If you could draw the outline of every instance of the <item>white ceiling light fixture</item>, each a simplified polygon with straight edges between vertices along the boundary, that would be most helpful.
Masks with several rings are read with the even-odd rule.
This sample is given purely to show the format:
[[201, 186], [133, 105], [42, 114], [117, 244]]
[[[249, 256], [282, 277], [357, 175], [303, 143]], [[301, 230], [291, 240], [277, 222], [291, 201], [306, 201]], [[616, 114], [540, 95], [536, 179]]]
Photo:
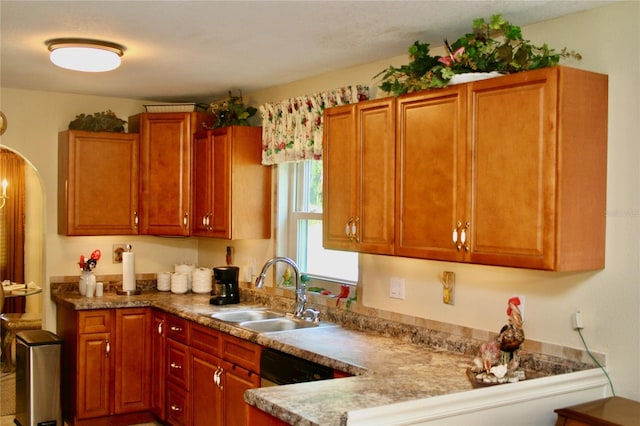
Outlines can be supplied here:
[[77, 38], [61, 38], [49, 40], [45, 42], [50, 52], [50, 60], [56, 65], [62, 68], [79, 71], [88, 72], [102, 72], [114, 70], [120, 66], [121, 62], [121, 58], [125, 50], [124, 46], [111, 42], [97, 40]]

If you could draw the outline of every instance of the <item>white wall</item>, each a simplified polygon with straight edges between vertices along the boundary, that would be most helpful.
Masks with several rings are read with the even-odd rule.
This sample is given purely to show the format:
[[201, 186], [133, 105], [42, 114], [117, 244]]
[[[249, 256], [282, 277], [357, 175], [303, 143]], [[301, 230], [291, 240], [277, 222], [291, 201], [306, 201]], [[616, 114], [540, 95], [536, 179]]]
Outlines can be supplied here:
[[[496, 332], [505, 323], [505, 300], [515, 293], [526, 296], [525, 332], [530, 339], [579, 348], [583, 346], [570, 324], [570, 316], [578, 308], [582, 309], [585, 325], [584, 336], [594, 351], [606, 353], [617, 394], [640, 400], [640, 335], [637, 330], [640, 319], [640, 211], [638, 162], [640, 155], [637, 137], [640, 132], [640, 71], [639, 42], [640, 2], [630, 1], [523, 28], [525, 36], [535, 42], [545, 41], [557, 49], [566, 46], [581, 52], [585, 59], [574, 66], [608, 74], [610, 83], [609, 100], [609, 153], [606, 268], [601, 271], [581, 273], [553, 273], [365, 255], [361, 256], [361, 273], [364, 286], [363, 303], [368, 306]], [[113, 243], [131, 243], [137, 253], [136, 272], [156, 272], [170, 268], [175, 261], [198, 261], [204, 266], [223, 264], [225, 242], [145, 237], [62, 237], [56, 231], [57, 132], [65, 129], [75, 115], [112, 109], [122, 118], [141, 111], [143, 102], [119, 99], [36, 92], [2, 88], [0, 104], [9, 121], [9, 128], [0, 142], [20, 152], [32, 162], [42, 177], [46, 201], [46, 277], [78, 274], [75, 264], [79, 255], [100, 247], [107, 254]], [[246, 103], [255, 105], [355, 83], [372, 84], [372, 77], [391, 64], [399, 65], [407, 62], [406, 55], [396, 57], [245, 95]], [[235, 242], [237, 263], [242, 265], [249, 257], [268, 258], [273, 245], [260, 241]], [[441, 303], [441, 287], [436, 277], [443, 269], [456, 272], [456, 305], [447, 307]], [[407, 297], [403, 302], [387, 298], [389, 279], [393, 276], [405, 277]], [[47, 291], [44, 305], [46, 326], [52, 330], [55, 318]], [[121, 269], [107, 258], [98, 265], [97, 273], [119, 273]]]
[[[32, 281], [44, 283], [42, 310], [44, 327], [55, 332], [55, 307], [50, 301], [49, 276], [80, 275], [77, 264], [80, 254], [87, 256], [95, 249], [99, 249], [104, 253], [95, 270], [96, 274], [121, 274], [121, 265], [111, 263], [112, 244], [131, 243], [136, 254], [136, 273], [153, 273], [165, 270], [173, 270], [174, 263], [184, 261], [192, 263], [197, 262], [197, 239], [145, 237], [66, 237], [57, 234], [57, 132], [68, 129], [68, 123], [81, 113], [90, 114], [111, 109], [118, 116], [126, 120], [128, 116], [144, 111], [143, 102], [123, 99], [30, 91], [2, 88], [0, 106], [8, 121], [7, 131], [0, 139], [0, 144], [7, 146], [23, 155], [33, 165], [41, 179], [45, 206], [43, 230], [45, 243], [43, 278], [29, 277]], [[100, 209], [100, 194], [96, 194], [95, 207]]]
[[[585, 327], [583, 334], [591, 349], [606, 354], [614, 385], [619, 395], [640, 399], [640, 334], [637, 330], [640, 322], [640, 199], [638, 165], [640, 149], [636, 136], [640, 134], [640, 55], [640, 3], [629, 1], [522, 28], [524, 36], [538, 44], [545, 42], [558, 50], [566, 46], [583, 54], [583, 61], [562, 64], [609, 74], [609, 133], [606, 268], [601, 271], [577, 273], [557, 273], [364, 255], [360, 255], [361, 281], [364, 285], [362, 302], [367, 306], [497, 332], [505, 322], [506, 300], [513, 294], [524, 295], [526, 305], [525, 332], [529, 339], [582, 349], [582, 342], [571, 326], [570, 316], [578, 309], [582, 310]], [[372, 77], [391, 64], [398, 65], [408, 62], [405, 55], [320, 76], [247, 95], [249, 102], [256, 105], [351, 84], [372, 84]], [[442, 304], [442, 288], [437, 276], [444, 270], [454, 271], [456, 275], [455, 306]], [[389, 277], [403, 277], [406, 282], [406, 300], [395, 300], [388, 297]]]

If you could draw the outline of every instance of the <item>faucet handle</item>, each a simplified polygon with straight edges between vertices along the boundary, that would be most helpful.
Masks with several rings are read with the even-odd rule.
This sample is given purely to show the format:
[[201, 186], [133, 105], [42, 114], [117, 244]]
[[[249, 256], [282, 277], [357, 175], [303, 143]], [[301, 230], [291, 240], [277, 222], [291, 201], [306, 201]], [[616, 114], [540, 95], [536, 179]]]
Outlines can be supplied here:
[[304, 320], [308, 321], [312, 321], [314, 323], [318, 323], [319, 319], [320, 311], [315, 310], [311, 308], [308, 308], [304, 311], [302, 316]]

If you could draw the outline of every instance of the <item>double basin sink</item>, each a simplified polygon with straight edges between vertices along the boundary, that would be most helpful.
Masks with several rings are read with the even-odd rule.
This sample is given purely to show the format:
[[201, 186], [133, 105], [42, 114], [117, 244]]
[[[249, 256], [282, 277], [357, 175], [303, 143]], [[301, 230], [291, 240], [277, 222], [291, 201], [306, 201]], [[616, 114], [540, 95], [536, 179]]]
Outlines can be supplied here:
[[208, 317], [219, 320], [232, 323], [240, 327], [254, 331], [258, 333], [264, 333], [288, 331], [315, 328], [321, 326], [330, 326], [335, 324], [323, 322], [316, 322], [309, 320], [295, 318], [290, 314], [284, 314], [264, 309], [241, 309], [210, 314], [204, 314]]

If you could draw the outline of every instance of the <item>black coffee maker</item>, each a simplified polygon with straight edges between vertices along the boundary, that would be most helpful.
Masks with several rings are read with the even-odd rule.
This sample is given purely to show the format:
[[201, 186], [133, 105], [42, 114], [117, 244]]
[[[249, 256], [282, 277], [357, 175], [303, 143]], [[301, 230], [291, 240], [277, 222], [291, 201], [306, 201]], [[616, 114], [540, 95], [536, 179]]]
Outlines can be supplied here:
[[224, 267], [214, 267], [213, 272], [215, 283], [213, 292], [214, 296], [210, 298], [210, 304], [218, 305], [235, 304], [240, 302], [238, 282], [239, 272], [239, 268], [235, 266], [226, 266]]

